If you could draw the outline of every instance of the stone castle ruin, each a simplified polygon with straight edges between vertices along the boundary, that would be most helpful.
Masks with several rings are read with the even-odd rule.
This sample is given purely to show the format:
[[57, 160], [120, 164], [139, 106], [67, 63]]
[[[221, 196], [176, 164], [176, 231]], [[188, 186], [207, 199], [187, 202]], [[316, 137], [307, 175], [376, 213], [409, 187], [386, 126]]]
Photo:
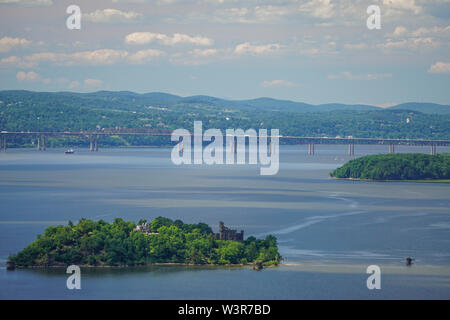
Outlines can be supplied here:
[[226, 227], [225, 228], [224, 222], [220, 221], [219, 224], [219, 233], [215, 234], [217, 240], [224, 240], [243, 241], [244, 239], [244, 231], [242, 230], [238, 233], [237, 230], [232, 230]]
[[[226, 227], [224, 224], [224, 222], [220, 221], [219, 224], [219, 233], [215, 233], [215, 238], [218, 240], [244, 241], [244, 231], [242, 230], [239, 232]], [[138, 224], [135, 229], [137, 231], [141, 232], [146, 235], [157, 235], [158, 233], [151, 230], [150, 225], [149, 223], [145, 222], [144, 223]]]

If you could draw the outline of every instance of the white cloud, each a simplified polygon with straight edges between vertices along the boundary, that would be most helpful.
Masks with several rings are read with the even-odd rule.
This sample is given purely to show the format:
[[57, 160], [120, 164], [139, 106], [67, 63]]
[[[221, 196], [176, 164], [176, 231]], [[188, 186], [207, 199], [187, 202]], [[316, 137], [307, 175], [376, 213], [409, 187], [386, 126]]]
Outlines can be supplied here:
[[345, 71], [346, 72], [342, 72], [339, 74], [332, 74], [328, 75], [328, 79], [341, 79], [343, 78], [347, 80], [375, 80], [384, 78], [388, 78], [392, 77], [392, 74], [387, 73], [383, 74], [352, 74], [351, 72]]
[[28, 63], [33, 63], [37, 64], [42, 62], [46, 62], [61, 63], [68, 59], [68, 57], [71, 55], [67, 54], [63, 54], [50, 52], [44, 52], [40, 53], [34, 53], [28, 56], [25, 56], [23, 60], [27, 62]]
[[408, 43], [408, 41], [406, 40], [397, 41], [393, 41], [389, 39], [386, 43], [378, 45], [378, 47], [379, 47], [385, 50], [389, 50], [394, 49], [403, 48], [407, 47]]
[[297, 9], [290, 6], [282, 6], [267, 5], [263, 6], [257, 6], [250, 8], [245, 7], [241, 7], [225, 8], [217, 10], [211, 15], [206, 16], [207, 19], [217, 22], [224, 23], [261, 23], [279, 20], [281, 18], [293, 13], [297, 12]]
[[16, 78], [20, 81], [38, 81], [40, 80], [40, 76], [36, 73], [32, 71], [28, 72], [28, 73], [21, 71], [17, 73]]
[[27, 62], [32, 62], [36, 63], [45, 62], [49, 62], [57, 64], [68, 65], [84, 64], [85, 65], [110, 65], [119, 62], [124, 61], [128, 55], [127, 51], [120, 50], [106, 49], [98, 49], [100, 50], [76, 52], [70, 54], [58, 53], [46, 52], [40, 53], [36, 53], [25, 57], [24, 60]]
[[450, 26], [442, 27], [434, 26], [436, 27], [425, 28], [427, 27], [422, 27], [412, 32], [411, 31], [411, 35], [415, 37], [428, 36], [449, 37], [450, 35]]
[[246, 42], [236, 46], [234, 50], [234, 53], [239, 55], [244, 54], [254, 54], [252, 55], [268, 54], [276, 52], [280, 49], [281, 49], [281, 45], [279, 44], [256, 45], [253, 45], [248, 42]]
[[442, 44], [438, 41], [430, 37], [425, 37], [427, 38], [416, 38], [410, 39], [408, 40], [409, 44], [409, 47], [414, 49], [425, 48], [436, 48], [441, 46]]
[[51, 0], [0, 0], [0, 4], [14, 4], [28, 6], [48, 6], [53, 4], [53, 1]]
[[401, 26], [397, 26], [393, 32], [393, 33], [388, 35], [388, 36], [393, 37], [399, 37], [404, 35], [407, 34], [408, 30], [406, 27]]
[[390, 34], [387, 34], [388, 37], [396, 38], [403, 37], [407, 38], [410, 37], [414, 38], [414, 37], [418, 38], [426, 36], [441, 38], [450, 38], [450, 26], [440, 27], [441, 26], [427, 27], [421, 27], [413, 31], [408, 31], [407, 27], [399, 26]]
[[148, 32], [136, 32], [129, 34], [125, 37], [125, 43], [129, 44], [140, 45], [147, 44], [152, 42], [157, 41], [165, 45], [188, 44], [198, 45], [203, 46], [208, 46], [213, 44], [213, 40], [206, 37], [198, 36], [190, 36], [185, 34], [175, 33], [172, 37], [164, 34]]
[[434, 49], [439, 47], [443, 44], [441, 42], [431, 37], [424, 38], [414, 38], [404, 39], [397, 41], [393, 41], [389, 38], [386, 43], [377, 45], [382, 49], [386, 51], [390, 51], [394, 49], [406, 49], [413, 50]]
[[4, 37], [0, 39], [0, 52], [7, 52], [17, 47], [24, 47], [28, 46], [31, 42], [32, 41], [22, 38], [21, 38]]
[[416, 5], [415, 0], [383, 0], [383, 5], [388, 7], [389, 9], [398, 10], [412, 11], [413, 13], [418, 14], [422, 12], [422, 8], [420, 6]]
[[217, 49], [195, 49], [188, 52], [195, 57], [205, 57], [212, 56], [217, 54]]
[[261, 86], [266, 87], [294, 87], [298, 86], [297, 84], [284, 80], [272, 80], [270, 81], [263, 81], [261, 84]]
[[227, 8], [214, 11], [216, 12], [211, 16], [206, 17], [216, 22], [225, 23], [249, 23], [254, 22], [250, 15], [251, 11], [247, 8], [243, 7], [241, 8]]
[[[191, 65], [189, 66], [206, 64], [226, 58], [223, 53], [229, 52], [229, 50], [219, 50], [214, 48], [202, 49], [197, 48], [186, 52], [178, 52], [171, 54], [169, 61], [173, 64], [178, 65]], [[222, 53], [222, 55], [219, 55], [219, 52]]]
[[74, 63], [90, 64], [97, 65], [108, 65], [116, 63], [121, 61], [128, 56], [128, 52], [121, 50], [103, 49], [99, 49], [101, 50], [79, 52], [71, 54], [71, 60]]
[[387, 34], [387, 38], [385, 43], [376, 45], [386, 53], [396, 49], [420, 50], [422, 51], [428, 49], [435, 49], [446, 46], [449, 42], [450, 36], [450, 26], [421, 27], [415, 30], [409, 30], [405, 27], [399, 25], [391, 34]]
[[428, 71], [430, 73], [443, 73], [450, 74], [450, 62], [436, 62], [436, 63], [432, 65]]
[[142, 14], [131, 11], [126, 12], [115, 9], [104, 9], [102, 10], [97, 10], [91, 13], [83, 14], [82, 19], [87, 21], [99, 23], [105, 23], [126, 22], [135, 22], [142, 18]]
[[122, 50], [104, 49], [98, 49], [100, 50], [86, 51], [82, 51], [68, 54], [49, 52], [36, 53], [26, 56], [22, 59], [14, 56], [0, 60], [0, 66], [33, 67], [38, 65], [41, 63], [48, 63], [56, 65], [70, 66], [75, 65], [81, 65], [96, 66], [109, 65], [121, 63], [141, 64], [166, 55], [165, 51], [153, 49], [140, 50], [134, 53]]
[[7, 67], [29, 68], [32, 68], [37, 66], [37, 63], [33, 62], [28, 62], [24, 61], [20, 58], [16, 56], [9, 56], [11, 57], [2, 58], [0, 61], [0, 66]]
[[103, 81], [96, 79], [85, 79], [84, 81], [84, 85], [90, 87], [98, 87], [102, 86], [103, 82]]
[[291, 13], [292, 13], [292, 9], [291, 7], [283, 6], [278, 6], [268, 5], [266, 6], [259, 6], [255, 7], [254, 12], [255, 16], [257, 20], [262, 22], [264, 21], [271, 20], [278, 17], [282, 17]]
[[16, 74], [16, 78], [20, 81], [27, 82], [42, 82], [46, 84], [50, 83], [50, 79], [48, 78], [43, 78], [38, 74], [33, 71], [25, 72], [21, 71]]
[[326, 19], [330, 18], [334, 15], [334, 11], [335, 12], [333, 3], [331, 3], [331, 0], [311, 0], [306, 3], [300, 6], [300, 11], [305, 12], [316, 18]]
[[150, 49], [146, 49], [148, 50], [141, 50], [129, 56], [128, 59], [131, 63], [138, 64], [153, 60], [155, 58], [160, 57], [165, 55], [165, 52], [160, 50]]

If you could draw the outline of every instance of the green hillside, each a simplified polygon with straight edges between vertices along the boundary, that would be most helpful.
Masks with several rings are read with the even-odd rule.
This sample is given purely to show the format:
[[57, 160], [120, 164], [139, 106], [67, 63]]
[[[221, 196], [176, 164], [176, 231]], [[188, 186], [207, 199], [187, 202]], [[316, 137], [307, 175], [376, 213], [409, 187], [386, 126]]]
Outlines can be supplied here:
[[[243, 241], [217, 240], [210, 227], [204, 223], [194, 224], [186, 224], [179, 220], [174, 221], [163, 217], [159, 217], [149, 222], [152, 233], [144, 233], [136, 229], [136, 224], [118, 218], [112, 223], [83, 219], [77, 224], [70, 224], [46, 228], [43, 235], [38, 235], [37, 239], [17, 254], [8, 258], [18, 267], [35, 267], [64, 266], [75, 264], [79, 265], [100, 266], [125, 266], [146, 265], [154, 263], [211, 264], [245, 264], [259, 261], [267, 265], [278, 264], [281, 258], [278, 251], [276, 238], [269, 235], [263, 241], [250, 237]], [[138, 224], [147, 223], [146, 219], [142, 220]]]
[[[151, 128], [171, 130], [178, 128], [192, 129], [194, 120], [202, 120], [204, 129], [213, 128], [224, 130], [228, 128], [279, 129], [282, 135], [329, 137], [344, 136], [379, 138], [405, 138], [450, 139], [450, 114], [431, 114], [394, 108], [382, 109], [370, 106], [333, 104], [314, 106], [302, 103], [264, 98], [249, 100], [233, 101], [205, 96], [182, 97], [163, 93], [138, 94], [126, 91], [118, 92], [101, 91], [92, 93], [83, 93], [60, 92], [56, 93], [21, 91], [0, 91], [0, 131], [65, 131], [94, 130], [98, 128]], [[122, 139], [106, 138], [99, 142], [103, 145], [160, 145], [169, 143], [168, 138], [134, 137], [125, 137], [127, 144]], [[73, 139], [61, 139], [49, 138], [49, 146], [75, 145], [87, 143]], [[30, 145], [32, 141], [28, 138], [18, 139], [9, 142], [11, 147]]]
[[330, 173], [330, 176], [338, 178], [344, 178], [378, 180], [415, 180], [430, 179], [443, 180], [450, 179], [450, 154], [439, 154], [435, 155], [417, 154], [385, 154], [381, 155], [370, 155], [355, 159], [348, 162], [343, 166]]

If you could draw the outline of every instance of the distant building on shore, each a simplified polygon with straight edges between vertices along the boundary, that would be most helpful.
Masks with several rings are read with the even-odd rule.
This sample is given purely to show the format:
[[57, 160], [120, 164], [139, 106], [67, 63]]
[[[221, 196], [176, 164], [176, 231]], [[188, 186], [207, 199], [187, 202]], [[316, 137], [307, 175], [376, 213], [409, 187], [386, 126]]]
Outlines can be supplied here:
[[243, 241], [244, 239], [244, 231], [242, 230], [238, 233], [237, 230], [232, 230], [226, 227], [225, 228], [224, 222], [220, 221], [219, 224], [219, 233], [215, 234], [217, 240], [224, 240]]
[[159, 233], [155, 232], [152, 232], [150, 228], [150, 225], [146, 222], [136, 226], [135, 230], [141, 232], [146, 235], [156, 235]]

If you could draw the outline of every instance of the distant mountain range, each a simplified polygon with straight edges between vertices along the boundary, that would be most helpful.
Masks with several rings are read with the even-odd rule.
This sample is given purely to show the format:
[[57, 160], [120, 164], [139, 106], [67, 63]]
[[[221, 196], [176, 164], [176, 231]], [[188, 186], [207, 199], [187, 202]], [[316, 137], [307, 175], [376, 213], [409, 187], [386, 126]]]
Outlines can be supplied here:
[[[365, 105], [330, 104], [314, 105], [298, 102], [268, 98], [261, 98], [245, 100], [229, 100], [208, 96], [193, 96], [185, 97], [159, 92], [141, 94], [125, 91], [114, 92], [104, 91], [89, 93], [58, 92], [54, 93], [23, 91], [0, 91], [0, 131], [64, 131], [93, 130], [97, 128], [147, 128], [166, 129], [185, 128], [190, 129], [195, 121], [202, 121], [205, 128], [217, 128], [223, 130], [229, 128], [278, 128], [284, 135], [309, 136], [348, 136], [361, 137], [450, 139], [450, 106], [427, 103], [407, 103], [387, 108]], [[157, 141], [151, 137], [133, 138], [126, 141], [110, 139], [102, 142], [111, 145], [163, 145], [169, 143], [162, 138]], [[22, 146], [32, 142], [16, 140], [17, 146]], [[53, 145], [64, 145], [68, 140], [60, 141], [53, 141]], [[71, 141], [75, 147], [78, 142]]]
[[[7, 91], [0, 91], [0, 101], [7, 103], [15, 103], [19, 102], [55, 104], [65, 105], [69, 104], [87, 107], [140, 111], [153, 107], [174, 109], [181, 108], [186, 112], [186, 108], [216, 110], [225, 110], [258, 111], [258, 110], [306, 113], [317, 112], [326, 112], [338, 110], [361, 111], [382, 110], [384, 109], [376, 106], [357, 104], [344, 104], [334, 103], [315, 105], [287, 100], [282, 100], [264, 97], [255, 99], [243, 100], [229, 100], [208, 96], [200, 95], [184, 97], [166, 93], [156, 92], [140, 94], [128, 91], [101, 91], [90, 93], [58, 92], [36, 92], [21, 90], [11, 90]], [[407, 110], [429, 114], [450, 114], [450, 105], [444, 105], [429, 103], [410, 102], [393, 106], [385, 109], [390, 110]]]

